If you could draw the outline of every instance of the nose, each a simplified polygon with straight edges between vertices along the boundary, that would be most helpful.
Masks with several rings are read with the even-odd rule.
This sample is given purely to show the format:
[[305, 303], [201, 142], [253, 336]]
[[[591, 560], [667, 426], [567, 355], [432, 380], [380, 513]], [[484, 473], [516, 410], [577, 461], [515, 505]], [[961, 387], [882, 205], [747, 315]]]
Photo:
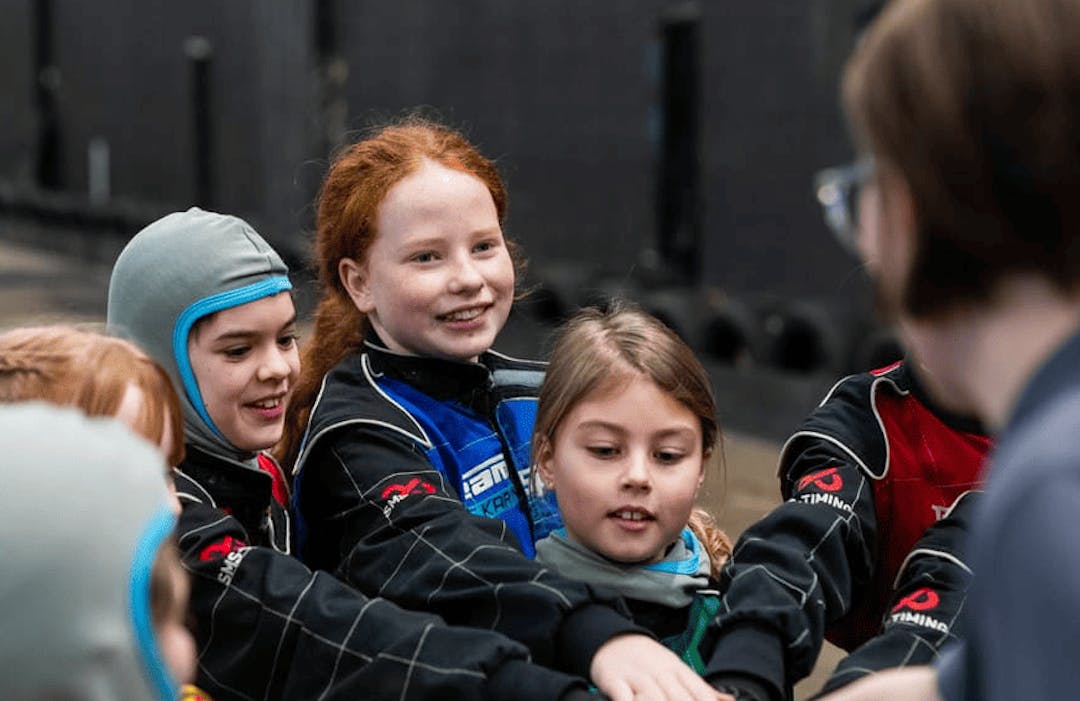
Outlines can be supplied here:
[[651, 476], [647, 456], [640, 451], [634, 451], [627, 454], [622, 475], [622, 488], [640, 491], [647, 491], [651, 489]]
[[278, 382], [288, 377], [292, 371], [292, 367], [287, 356], [287, 352], [280, 349], [276, 345], [272, 348], [268, 349], [263, 358], [263, 362], [261, 362], [257, 371], [257, 380], [264, 382]]
[[454, 294], [472, 294], [478, 291], [484, 284], [484, 279], [478, 267], [478, 262], [467, 255], [459, 257], [455, 262], [449, 283], [449, 291]]

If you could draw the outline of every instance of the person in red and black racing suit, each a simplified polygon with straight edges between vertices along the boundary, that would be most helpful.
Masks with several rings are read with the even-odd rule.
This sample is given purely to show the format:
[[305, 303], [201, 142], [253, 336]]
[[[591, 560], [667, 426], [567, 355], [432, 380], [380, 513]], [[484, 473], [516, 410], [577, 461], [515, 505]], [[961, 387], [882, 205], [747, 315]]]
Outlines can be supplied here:
[[824, 688], [830, 691], [880, 668], [930, 662], [946, 642], [956, 637], [970, 575], [961, 547], [990, 441], [976, 421], [947, 412], [929, 400], [908, 361], [842, 379], [783, 446], [778, 466], [784, 502], [744, 532], [721, 576], [722, 606], [715, 623], [718, 639], [705, 673], [713, 685], [726, 679], [750, 677], [767, 687], [771, 699], [789, 698], [795, 682], [811, 673], [824, 637], [851, 653], [838, 666]]

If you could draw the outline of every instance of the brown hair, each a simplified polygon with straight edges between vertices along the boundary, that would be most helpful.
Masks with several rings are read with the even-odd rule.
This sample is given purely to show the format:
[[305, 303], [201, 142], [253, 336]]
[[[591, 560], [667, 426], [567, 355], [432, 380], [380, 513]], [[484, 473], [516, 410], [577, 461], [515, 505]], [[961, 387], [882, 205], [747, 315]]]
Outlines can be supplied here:
[[[541, 389], [532, 438], [532, 462], [536, 463], [541, 450], [553, 443], [559, 426], [574, 406], [593, 391], [629, 373], [641, 373], [698, 417], [701, 426], [703, 458], [707, 458], [723, 446], [711, 382], [708, 374], [689, 347], [674, 332], [653, 316], [626, 302], [613, 301], [606, 308], [588, 307], [577, 312], [557, 333], [549, 360], [549, 366]], [[707, 549], [717, 571], [730, 553], [730, 541], [705, 511], [695, 508], [690, 525]]]
[[[353, 303], [340, 280], [339, 262], [347, 258], [362, 264], [374, 239], [378, 208], [393, 185], [415, 172], [427, 160], [474, 175], [486, 185], [492, 196], [500, 223], [504, 223], [507, 207], [506, 189], [494, 165], [458, 132], [443, 125], [417, 117], [408, 117], [400, 122], [380, 128], [370, 136], [348, 147], [334, 160], [324, 180], [318, 202], [314, 256], [321, 296], [315, 312], [313, 332], [302, 353], [301, 372], [289, 405], [283, 437], [275, 452], [284, 465], [291, 465], [296, 459], [309, 415], [325, 374], [361, 345], [365, 318]], [[506, 241], [512, 256], [515, 252], [511, 242]]]
[[915, 257], [901, 302], [909, 314], [925, 317], [947, 312], [963, 303], [988, 301], [1000, 279], [1015, 272], [1043, 275], [1066, 294], [1080, 283], [1080, 245], [1073, 240], [1080, 228], [1080, 46], [1075, 29], [1080, 25], [1080, 4], [1071, 0], [898, 0], [890, 3], [862, 41], [845, 69], [842, 98], [858, 143], [873, 154], [884, 177], [899, 175], [912, 193], [916, 231]]
[[166, 417], [174, 439], [172, 453], [166, 457], [170, 466], [178, 465], [184, 457], [182, 414], [179, 400], [165, 371], [131, 342], [74, 327], [57, 325], [14, 329], [0, 334], [0, 402], [39, 400], [76, 407], [91, 416], [113, 416], [118, 411], [129, 386], [133, 385], [142, 391], [145, 400], [134, 430], [157, 445], [164, 436]]

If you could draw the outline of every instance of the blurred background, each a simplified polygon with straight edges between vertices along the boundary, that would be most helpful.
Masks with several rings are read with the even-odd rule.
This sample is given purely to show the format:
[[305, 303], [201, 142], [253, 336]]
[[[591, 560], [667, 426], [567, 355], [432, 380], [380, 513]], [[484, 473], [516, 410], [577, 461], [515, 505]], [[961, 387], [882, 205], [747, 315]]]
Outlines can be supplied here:
[[151, 0], [0, 0], [0, 325], [103, 317], [108, 267], [131, 234], [162, 214], [195, 205], [242, 216], [286, 255], [297, 274], [300, 310], [309, 310], [315, 294], [305, 267], [318, 185], [335, 150], [385, 120], [418, 110], [461, 130], [498, 164], [511, 193], [507, 233], [521, 244], [529, 260], [528, 297], [517, 305], [500, 349], [539, 358], [551, 328], [576, 306], [614, 293], [630, 296], [664, 319], [694, 346], [714, 377], [723, 425], [730, 434], [727, 471], [710, 480], [710, 493], [726, 527], [735, 533], [776, 502], [775, 448], [842, 374], [884, 364], [899, 353], [894, 338], [874, 320], [869, 288], [855, 260], [829, 235], [811, 186], [815, 171], [853, 158], [838, 102], [838, 78], [844, 61], [882, 0], [758, 0], [744, 3], [674, 0], [398, 0], [250, 0], [167, 2]]

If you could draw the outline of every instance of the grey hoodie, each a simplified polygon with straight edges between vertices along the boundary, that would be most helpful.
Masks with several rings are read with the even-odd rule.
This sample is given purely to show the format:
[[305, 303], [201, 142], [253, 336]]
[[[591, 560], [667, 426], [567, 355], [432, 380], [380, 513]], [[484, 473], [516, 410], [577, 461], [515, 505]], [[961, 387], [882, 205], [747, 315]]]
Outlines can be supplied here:
[[168, 502], [162, 453], [113, 419], [91, 419], [74, 410], [36, 403], [0, 404], [0, 481], [5, 502], [0, 510], [0, 627], [0, 698], [7, 700], [62, 699], [74, 701], [175, 701], [178, 692], [155, 641], [150, 613], [150, 572], [160, 545], [171, 532], [175, 519]]
[[201, 448], [246, 462], [252, 457], [233, 446], [214, 425], [206, 409], [187, 353], [189, 332], [200, 318], [291, 289], [287, 267], [279, 256], [250, 225], [237, 217], [194, 209], [170, 214], [148, 225], [127, 244], [114, 265], [109, 286], [107, 312], [108, 332], [134, 341], [167, 370], [179, 391], [184, 412], [185, 440]]

